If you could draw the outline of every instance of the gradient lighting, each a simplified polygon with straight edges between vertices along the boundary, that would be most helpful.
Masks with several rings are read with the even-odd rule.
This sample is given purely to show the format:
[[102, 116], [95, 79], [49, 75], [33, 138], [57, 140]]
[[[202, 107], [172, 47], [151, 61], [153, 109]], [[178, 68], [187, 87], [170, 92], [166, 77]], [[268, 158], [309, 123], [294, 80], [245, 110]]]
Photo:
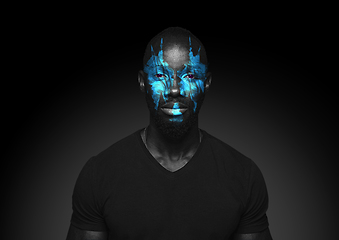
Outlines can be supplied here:
[[[152, 95], [155, 105], [155, 110], [158, 110], [159, 102], [162, 96], [166, 104], [168, 99], [164, 93], [169, 92], [174, 80], [174, 70], [170, 67], [168, 63], [164, 61], [163, 54], [163, 38], [161, 38], [160, 49], [158, 56], [155, 55], [153, 47], [152, 45], [151, 48], [152, 55], [144, 67], [144, 72], [148, 74], [148, 78], [152, 91]], [[185, 64], [183, 70], [177, 71], [177, 75], [180, 79], [178, 86], [180, 90], [180, 94], [185, 97], [189, 97], [194, 103], [194, 112], [196, 111], [197, 103], [197, 97], [199, 93], [204, 92], [204, 82], [206, 78], [206, 72], [207, 68], [206, 65], [200, 62], [200, 51], [201, 47], [199, 47], [198, 53], [194, 56], [191, 45], [191, 39], [189, 36], [189, 61]], [[183, 121], [182, 117], [178, 118], [177, 116], [182, 114], [179, 109], [178, 105], [174, 104], [172, 112], [174, 117], [171, 121]]]

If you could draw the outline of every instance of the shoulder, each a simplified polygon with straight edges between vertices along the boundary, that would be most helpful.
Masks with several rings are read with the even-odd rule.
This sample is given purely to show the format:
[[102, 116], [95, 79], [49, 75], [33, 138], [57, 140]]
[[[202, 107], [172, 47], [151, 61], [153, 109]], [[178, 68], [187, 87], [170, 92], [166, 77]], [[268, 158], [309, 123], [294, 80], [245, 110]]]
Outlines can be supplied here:
[[254, 161], [237, 150], [219, 139], [205, 132], [208, 151], [211, 155], [211, 156], [217, 164], [218, 168], [218, 172], [226, 178], [236, 186], [244, 190], [244, 192], [248, 192], [251, 186], [255, 182], [259, 182], [264, 183], [263, 177], [261, 171], [257, 165]]
[[263, 197], [266, 193], [265, 190], [266, 186], [261, 172], [259, 168], [253, 160], [241, 153], [237, 150], [219, 139], [207, 133], [206, 135], [207, 151], [210, 155], [214, 162], [217, 167], [218, 175], [223, 177], [225, 184], [229, 184], [228, 187], [232, 188], [235, 195], [239, 196], [245, 207], [248, 197], [254, 188], [257, 193], [262, 192]]
[[112, 173], [115, 171], [123, 168], [131, 162], [131, 160], [136, 159], [137, 156], [140, 156], [140, 152], [142, 151], [137, 135], [139, 134], [140, 130], [138, 130], [113, 144], [101, 152], [89, 159], [85, 164], [84, 169], [90, 169], [91, 172], [95, 172], [98, 174], [102, 174], [106, 172]]
[[102, 206], [112, 190], [113, 185], [117, 183], [119, 179], [123, 178], [125, 175], [125, 169], [133, 167], [132, 161], [136, 159], [135, 156], [138, 152], [138, 140], [136, 136], [137, 132], [136, 132], [115, 143], [97, 155], [89, 159], [82, 168], [76, 182], [73, 196], [74, 202], [87, 202], [90, 206], [95, 200], [95, 204]]
[[131, 134], [120, 140], [101, 152], [95, 157], [101, 159], [106, 159], [116, 155], [120, 156], [120, 157], [132, 155], [135, 150], [138, 146], [137, 146], [139, 142], [138, 139], [138, 135], [139, 137], [140, 130], [137, 131]]
[[206, 137], [207, 146], [212, 153], [214, 158], [219, 161], [223, 163], [224, 167], [225, 165], [229, 169], [241, 171], [246, 174], [246, 173], [249, 174], [249, 172], [255, 163], [248, 157], [243, 154], [228, 144], [204, 131], [204, 133]]

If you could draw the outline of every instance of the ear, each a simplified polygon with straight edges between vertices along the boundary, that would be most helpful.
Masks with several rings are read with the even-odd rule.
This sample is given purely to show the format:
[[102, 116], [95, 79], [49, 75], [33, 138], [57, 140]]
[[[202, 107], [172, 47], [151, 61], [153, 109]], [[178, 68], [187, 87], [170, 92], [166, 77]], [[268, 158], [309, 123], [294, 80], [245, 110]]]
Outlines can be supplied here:
[[212, 73], [210, 72], [209, 71], [206, 75], [206, 79], [204, 85], [205, 90], [206, 92], [208, 91], [211, 84], [212, 78]]
[[144, 71], [142, 70], [141, 69], [138, 73], [138, 81], [141, 92], [145, 92], [145, 83], [146, 75]]

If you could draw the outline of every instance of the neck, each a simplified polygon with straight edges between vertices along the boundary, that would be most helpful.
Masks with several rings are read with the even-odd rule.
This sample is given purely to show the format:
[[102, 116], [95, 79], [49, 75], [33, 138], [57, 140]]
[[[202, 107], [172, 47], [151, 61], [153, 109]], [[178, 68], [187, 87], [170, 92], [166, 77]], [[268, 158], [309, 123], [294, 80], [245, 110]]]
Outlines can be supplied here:
[[163, 134], [161, 134], [157, 128], [151, 124], [147, 128], [145, 139], [147, 147], [156, 159], [157, 158], [173, 162], [177, 162], [181, 160], [186, 160], [192, 157], [197, 149], [200, 143], [200, 133], [197, 124], [191, 127], [187, 134], [182, 138], [174, 141], [174, 140], [166, 138]]

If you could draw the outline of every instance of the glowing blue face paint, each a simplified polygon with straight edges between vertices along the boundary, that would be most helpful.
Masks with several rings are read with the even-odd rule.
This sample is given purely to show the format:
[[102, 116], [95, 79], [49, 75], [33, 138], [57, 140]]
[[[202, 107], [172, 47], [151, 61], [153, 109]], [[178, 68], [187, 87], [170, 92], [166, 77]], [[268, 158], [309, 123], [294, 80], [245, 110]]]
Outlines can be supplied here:
[[182, 115], [181, 111], [180, 113], [179, 104], [178, 103], [174, 103], [174, 105], [172, 109], [172, 114], [175, 115]]
[[[161, 39], [160, 50], [157, 57], [154, 53], [153, 47], [151, 47], [152, 56], [144, 67], [144, 72], [148, 74], [148, 78], [152, 91], [152, 97], [155, 104], [155, 110], [158, 110], [159, 103], [161, 96], [166, 103], [168, 99], [167, 94], [173, 84], [175, 70], [170, 67], [168, 63], [164, 61], [162, 45], [163, 45], [163, 39]], [[196, 56], [194, 56], [191, 45], [191, 39], [189, 36], [189, 57], [188, 62], [184, 64], [184, 68], [176, 72], [176, 74], [180, 79], [178, 86], [180, 90], [180, 94], [185, 97], [189, 97], [194, 103], [194, 112], [196, 111], [198, 96], [199, 94], [204, 92], [204, 82], [206, 78], [206, 72], [207, 68], [206, 65], [200, 62], [200, 47]], [[179, 109], [178, 105], [174, 104], [172, 111], [175, 121], [182, 121], [182, 117], [178, 118], [177, 116], [182, 114]]]
[[[200, 60], [200, 51], [201, 47], [200, 46], [196, 56], [193, 55], [193, 53], [191, 45], [191, 39], [189, 36], [189, 43], [190, 47], [189, 52], [189, 61], [185, 66], [183, 70], [177, 72], [178, 76], [182, 79], [186, 79], [186, 81], [181, 81], [181, 94], [185, 96], [190, 96], [191, 100], [195, 103], [194, 112], [196, 111], [197, 103], [197, 96], [200, 92], [204, 92], [204, 82], [206, 78], [206, 72], [207, 68], [206, 65], [201, 63]], [[191, 81], [190, 77], [192, 76], [194, 77]]]
[[167, 76], [171, 76], [174, 75], [174, 71], [168, 65], [168, 63], [163, 60], [163, 51], [162, 49], [163, 39], [161, 39], [160, 50], [157, 57], [154, 53], [153, 46], [151, 46], [151, 51], [152, 55], [145, 66], [144, 67], [144, 72], [148, 74], [148, 77], [149, 83], [152, 87], [152, 97], [154, 101], [155, 105], [155, 108], [157, 111], [161, 95], [166, 103], [167, 98], [165, 97], [164, 93], [166, 89], [170, 88], [170, 84], [169, 77]]
[[174, 103], [172, 110], [172, 114], [177, 117], [172, 117], [174, 118], [170, 119], [170, 121], [177, 122], [181, 122], [183, 121], [183, 117], [181, 112], [180, 111], [179, 105], [178, 103]]

